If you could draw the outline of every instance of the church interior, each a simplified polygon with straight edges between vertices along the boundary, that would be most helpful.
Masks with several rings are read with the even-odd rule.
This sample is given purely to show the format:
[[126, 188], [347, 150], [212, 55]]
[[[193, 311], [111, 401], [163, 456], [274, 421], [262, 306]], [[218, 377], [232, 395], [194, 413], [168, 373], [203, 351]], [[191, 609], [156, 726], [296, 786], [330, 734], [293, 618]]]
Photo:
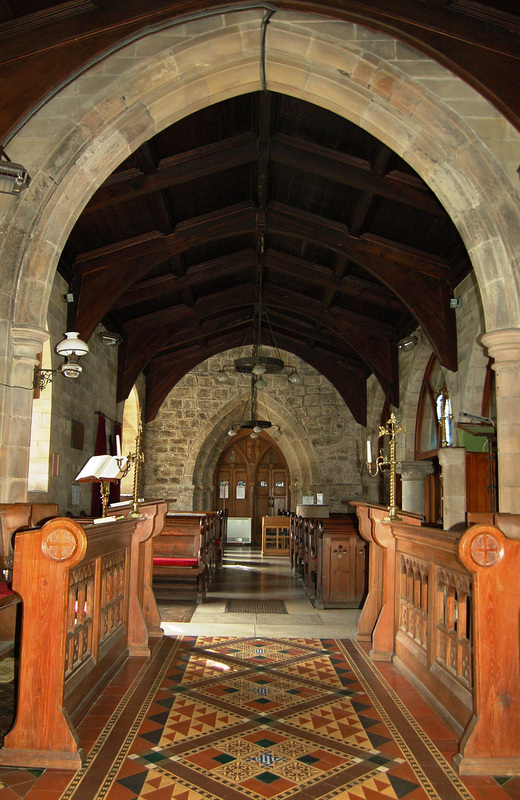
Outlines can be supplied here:
[[496, 800], [520, 798], [520, 379], [520, 11], [511, 0], [293, 0], [217, 2], [213, 0], [0, 0], [0, 265], [0, 777], [0, 800], [212, 800], [346, 800], [378, 798]]

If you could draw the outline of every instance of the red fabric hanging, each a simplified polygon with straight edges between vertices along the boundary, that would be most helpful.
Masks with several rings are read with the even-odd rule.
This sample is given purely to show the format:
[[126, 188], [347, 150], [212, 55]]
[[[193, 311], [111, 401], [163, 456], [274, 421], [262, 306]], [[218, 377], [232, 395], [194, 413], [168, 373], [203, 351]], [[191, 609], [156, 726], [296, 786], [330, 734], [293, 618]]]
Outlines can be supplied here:
[[[103, 455], [107, 454], [106, 425], [106, 418], [100, 414], [98, 417], [98, 421], [94, 455]], [[102, 507], [99, 482], [93, 482], [92, 485], [91, 508], [91, 516], [100, 517], [102, 513]]]

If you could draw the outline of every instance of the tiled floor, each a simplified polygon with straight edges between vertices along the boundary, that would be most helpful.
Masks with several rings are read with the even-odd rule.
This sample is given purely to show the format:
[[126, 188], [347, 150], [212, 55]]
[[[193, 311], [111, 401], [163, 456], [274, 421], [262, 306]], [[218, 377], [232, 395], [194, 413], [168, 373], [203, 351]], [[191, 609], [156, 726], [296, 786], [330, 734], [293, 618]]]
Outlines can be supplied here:
[[[157, 641], [151, 659], [128, 662], [78, 727], [81, 743], [88, 754], [84, 768], [78, 772], [0, 768], [0, 800], [183, 800], [373, 800], [395, 798], [413, 800], [503, 800], [520, 797], [520, 779], [460, 778], [450, 769], [450, 760], [457, 747], [453, 734], [390, 664], [373, 665], [354, 640], [357, 611], [316, 611], [305, 598], [284, 564], [261, 565], [259, 557], [232, 553], [205, 604], [198, 608], [190, 623], [167, 623], [164, 628], [173, 635]], [[226, 598], [283, 598], [288, 614], [231, 614], [224, 611]]]

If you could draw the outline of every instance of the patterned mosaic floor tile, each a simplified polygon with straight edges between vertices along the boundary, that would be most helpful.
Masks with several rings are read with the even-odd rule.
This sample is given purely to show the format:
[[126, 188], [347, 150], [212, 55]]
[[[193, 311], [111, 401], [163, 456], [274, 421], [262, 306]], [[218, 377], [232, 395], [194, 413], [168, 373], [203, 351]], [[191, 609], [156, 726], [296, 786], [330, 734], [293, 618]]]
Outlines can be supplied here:
[[[59, 800], [311, 800], [475, 800], [470, 792], [420, 728], [360, 648], [354, 642], [310, 639], [286, 640], [257, 637], [231, 638], [202, 636], [197, 639], [162, 641], [153, 674], [137, 677], [107, 727], [117, 734], [119, 713], [125, 713], [126, 702], [140, 708], [129, 731], [120, 734], [117, 752], [110, 749], [110, 735], [94, 748], [87, 764], [76, 776]], [[98, 759], [113, 766], [98, 773]]]

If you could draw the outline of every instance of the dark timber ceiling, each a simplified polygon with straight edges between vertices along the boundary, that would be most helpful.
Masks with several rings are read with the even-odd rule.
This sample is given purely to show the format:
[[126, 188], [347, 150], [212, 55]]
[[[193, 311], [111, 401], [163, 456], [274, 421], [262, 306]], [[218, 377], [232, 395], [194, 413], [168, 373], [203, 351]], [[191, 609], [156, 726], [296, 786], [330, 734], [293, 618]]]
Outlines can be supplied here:
[[[142, 370], [147, 378], [147, 418], [152, 420], [169, 390], [190, 369], [213, 354], [244, 344], [260, 289], [277, 345], [312, 364], [334, 384], [360, 424], [366, 421], [366, 378], [374, 373], [391, 404], [399, 405], [397, 342], [419, 325], [445, 367], [457, 369], [455, 318], [448, 300], [472, 266], [454, 225], [427, 186], [394, 152], [360, 128], [329, 112], [299, 100], [263, 91], [215, 104], [173, 125], [137, 149], [95, 193], [70, 235], [59, 266], [75, 297], [69, 324], [88, 339], [100, 321], [124, 337], [119, 353], [118, 399], [124, 399]], [[174, 15], [175, 7], [206, 8], [212, 4], [148, 1], [146, 8], [132, 0], [55, 2], [0, 0], [0, 38], [5, 46], [0, 65], [4, 134], [57, 83], [91, 58], [146, 23]], [[365, 23], [410, 42], [409, 27], [414, 27], [414, 44], [431, 53], [436, 39], [443, 38], [463, 75], [473, 59], [477, 85], [514, 122], [520, 118], [508, 80], [496, 81], [503, 63], [518, 76], [519, 17], [504, 2], [410, 2], [275, 3], [279, 8], [324, 11], [339, 18]], [[74, 39], [74, 47], [54, 47]], [[439, 62], [448, 57], [439, 50]]]
[[398, 405], [397, 341], [420, 323], [446, 366], [456, 370], [454, 312], [448, 307], [452, 289], [471, 268], [457, 231], [439, 203], [410, 167], [378, 140], [342, 118], [300, 100], [267, 92], [241, 96], [204, 109], [155, 136], [125, 161], [91, 199], [68, 239], [60, 268], [75, 295], [74, 326], [88, 338], [100, 320], [125, 338], [120, 350], [119, 396], [125, 398], [142, 369], [148, 376], [148, 412], [153, 415], [173, 384], [188, 370], [211, 354], [243, 344], [262, 283], [263, 300], [276, 343], [316, 367], [337, 387], [359, 422], [365, 419], [365, 378], [374, 372], [391, 403]]

